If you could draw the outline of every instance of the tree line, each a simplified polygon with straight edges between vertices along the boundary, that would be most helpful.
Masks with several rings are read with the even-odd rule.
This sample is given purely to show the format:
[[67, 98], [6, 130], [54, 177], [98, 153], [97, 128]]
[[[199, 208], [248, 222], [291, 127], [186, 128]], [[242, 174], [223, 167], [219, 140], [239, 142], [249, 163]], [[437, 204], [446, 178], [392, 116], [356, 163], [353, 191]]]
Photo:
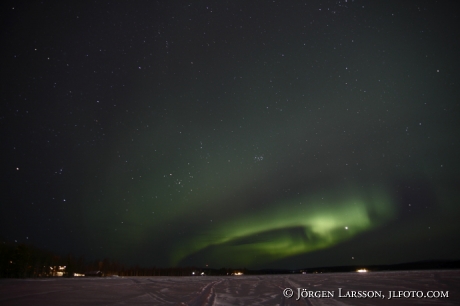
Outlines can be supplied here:
[[69, 254], [64, 256], [58, 255], [48, 251], [37, 248], [31, 245], [14, 243], [4, 241], [0, 241], [0, 278], [23, 278], [54, 277], [58, 276], [71, 277], [78, 275], [88, 274], [102, 276], [166, 276], [219, 275], [230, 275], [238, 271], [248, 274], [247, 269], [229, 269], [225, 268], [217, 269], [190, 267], [172, 267], [168, 268], [148, 267], [142, 267], [138, 265], [126, 265], [117, 261], [106, 258], [102, 260], [91, 260], [87, 261], [83, 256], [76, 256]]

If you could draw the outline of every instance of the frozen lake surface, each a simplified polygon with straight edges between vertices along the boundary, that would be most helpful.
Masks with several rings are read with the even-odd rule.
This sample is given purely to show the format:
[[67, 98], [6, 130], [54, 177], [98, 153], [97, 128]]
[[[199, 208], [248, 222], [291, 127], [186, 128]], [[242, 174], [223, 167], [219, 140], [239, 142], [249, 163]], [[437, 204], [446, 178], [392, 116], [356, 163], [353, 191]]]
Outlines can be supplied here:
[[[0, 279], [0, 305], [46, 305], [50, 306], [75, 305], [460, 305], [460, 271], [455, 271], [427, 271], [348, 273], [272, 275], [248, 276], [232, 276], [222, 277], [216, 276], [172, 277], [76, 278], [71, 279], [61, 278], [39, 279]], [[404, 298], [404, 295], [439, 295], [448, 292], [448, 297], [432, 298]], [[374, 297], [361, 298], [355, 297], [362, 294], [373, 295]], [[292, 289], [292, 298], [287, 298], [282, 295], [291, 293], [286, 288]], [[298, 299], [299, 293], [313, 297]], [[401, 297], [388, 299], [389, 295]]]

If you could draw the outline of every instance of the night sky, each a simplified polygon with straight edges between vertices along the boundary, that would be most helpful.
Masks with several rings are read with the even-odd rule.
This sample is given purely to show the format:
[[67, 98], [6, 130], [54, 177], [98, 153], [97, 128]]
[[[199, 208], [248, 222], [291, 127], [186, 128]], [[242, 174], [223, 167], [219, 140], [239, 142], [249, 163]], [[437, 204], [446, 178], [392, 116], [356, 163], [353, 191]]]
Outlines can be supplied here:
[[2, 3], [1, 50], [1, 164], [0, 235], [3, 241], [31, 244], [61, 254], [83, 255], [88, 259], [115, 259], [125, 263], [159, 267], [186, 266], [278, 268], [397, 263], [425, 260], [460, 259], [460, 120], [460, 18], [455, 1], [158, 1], [13, 1]]

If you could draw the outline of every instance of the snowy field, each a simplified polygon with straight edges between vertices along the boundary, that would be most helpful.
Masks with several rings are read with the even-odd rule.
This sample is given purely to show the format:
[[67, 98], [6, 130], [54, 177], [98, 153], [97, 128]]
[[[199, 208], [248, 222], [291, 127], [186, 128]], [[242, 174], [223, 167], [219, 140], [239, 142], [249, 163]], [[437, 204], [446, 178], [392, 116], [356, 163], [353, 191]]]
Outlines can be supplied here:
[[[81, 278], [67, 279], [63, 278], [41, 279], [0, 279], [0, 305], [46, 305], [50, 306], [75, 305], [460, 305], [460, 271], [411, 271], [409, 272], [388, 272], [311, 274], [212, 277], [207, 276], [185, 277], [147, 277], [103, 278]], [[423, 298], [422, 295], [445, 295], [446, 291], [449, 297]], [[405, 298], [404, 296], [419, 295], [419, 298]], [[310, 298], [298, 297], [299, 292], [301, 296], [310, 295]], [[390, 295], [401, 296], [388, 299]], [[292, 293], [291, 299], [285, 296]], [[366, 298], [357, 298], [366, 294]]]

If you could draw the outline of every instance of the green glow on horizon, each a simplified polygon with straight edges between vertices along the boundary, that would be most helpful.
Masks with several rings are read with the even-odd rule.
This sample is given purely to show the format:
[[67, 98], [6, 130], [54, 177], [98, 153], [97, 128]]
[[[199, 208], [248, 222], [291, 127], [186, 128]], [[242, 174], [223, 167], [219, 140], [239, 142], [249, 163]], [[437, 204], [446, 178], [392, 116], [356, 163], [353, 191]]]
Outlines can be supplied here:
[[367, 231], [389, 220], [394, 216], [395, 210], [389, 197], [385, 192], [372, 188], [363, 194], [353, 194], [348, 190], [340, 191], [326, 198], [318, 196], [307, 196], [276, 203], [268, 208], [253, 214], [248, 214], [229, 221], [214, 229], [204, 232], [179, 246], [173, 256], [172, 264], [177, 265], [188, 256], [198, 252], [204, 252], [207, 257], [235, 266], [265, 263], [284, 258], [334, 246], [353, 237], [362, 232]]

